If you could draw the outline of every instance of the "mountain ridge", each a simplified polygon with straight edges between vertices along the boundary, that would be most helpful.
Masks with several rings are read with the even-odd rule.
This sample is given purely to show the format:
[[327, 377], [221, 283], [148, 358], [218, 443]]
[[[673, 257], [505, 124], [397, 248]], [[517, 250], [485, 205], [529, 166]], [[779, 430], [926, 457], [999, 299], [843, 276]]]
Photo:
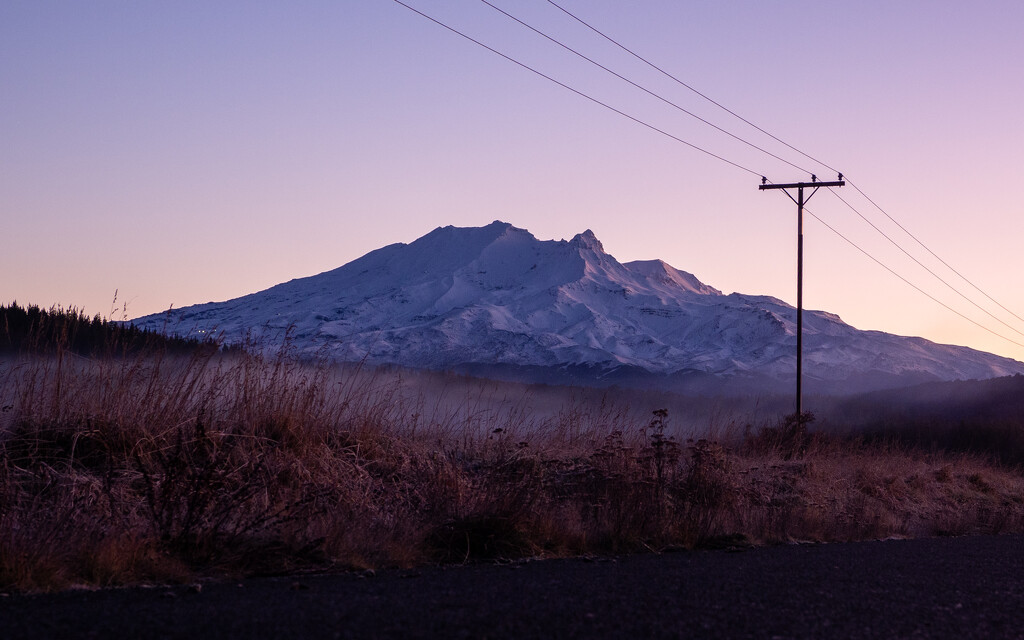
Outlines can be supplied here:
[[[281, 283], [265, 290], [223, 302], [196, 305], [136, 319], [142, 328], [167, 328], [180, 335], [214, 335], [233, 343], [250, 334], [276, 345], [286, 332], [301, 351], [325, 353], [334, 358], [432, 369], [529, 371], [537, 368], [591, 370], [596, 381], [619, 369], [658, 379], [705, 377], [711, 380], [760, 379], [766, 388], [793, 377], [795, 368], [795, 308], [771, 296], [725, 294], [661, 260], [616, 261], [589, 229], [568, 240], [538, 240], [528, 231], [498, 220], [482, 227], [439, 227], [411, 243], [390, 244], [330, 271]], [[902, 376], [909, 382], [994, 377], [1024, 372], [1024, 363], [971, 349], [851, 327], [833, 313], [804, 310], [804, 370], [808, 381], [828, 382], [823, 387], [841, 388], [846, 380], [868, 380], [874, 374], [888, 386]], [[859, 381], [852, 390], [871, 388]]]

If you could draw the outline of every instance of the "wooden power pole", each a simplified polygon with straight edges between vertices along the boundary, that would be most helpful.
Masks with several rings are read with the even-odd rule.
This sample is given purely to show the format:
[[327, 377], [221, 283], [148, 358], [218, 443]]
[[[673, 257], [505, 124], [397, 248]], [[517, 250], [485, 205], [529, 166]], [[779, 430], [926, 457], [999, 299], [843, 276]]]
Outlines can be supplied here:
[[[825, 182], [818, 182], [816, 175], [811, 175], [811, 182], [801, 182], [785, 184], [768, 184], [767, 178], [763, 177], [759, 190], [770, 190], [781, 189], [797, 204], [798, 218], [797, 280], [797, 353], [796, 376], [796, 419], [798, 425], [803, 423], [802, 398], [802, 330], [803, 326], [802, 317], [803, 243], [803, 211], [805, 203], [822, 187], [841, 187], [845, 185], [841, 172], [837, 181]], [[805, 187], [814, 189], [805, 199], [804, 194]], [[797, 189], [797, 196], [795, 199], [788, 189]]]

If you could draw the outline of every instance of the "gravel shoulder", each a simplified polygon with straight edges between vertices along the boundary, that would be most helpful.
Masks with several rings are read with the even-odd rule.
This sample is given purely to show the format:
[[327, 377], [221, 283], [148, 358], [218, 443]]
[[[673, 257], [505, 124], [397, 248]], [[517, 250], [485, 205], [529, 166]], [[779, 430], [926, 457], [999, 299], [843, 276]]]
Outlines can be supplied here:
[[685, 552], [612, 558], [554, 560], [386, 571], [371, 576], [354, 574], [248, 579], [238, 582], [205, 583], [200, 590], [183, 586], [0, 596], [0, 631], [7, 638], [550, 638], [937, 638], [1024, 638], [1024, 536], [1015, 535], [769, 547], [734, 551]]

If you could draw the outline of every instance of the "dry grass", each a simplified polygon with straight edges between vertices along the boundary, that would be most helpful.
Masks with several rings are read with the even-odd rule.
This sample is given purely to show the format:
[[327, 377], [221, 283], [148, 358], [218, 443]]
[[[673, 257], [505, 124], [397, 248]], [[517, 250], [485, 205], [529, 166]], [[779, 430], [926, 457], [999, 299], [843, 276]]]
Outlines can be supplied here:
[[189, 357], [160, 354], [91, 360], [65, 354], [5, 362], [0, 375], [0, 587], [27, 590], [187, 580], [196, 576], [286, 572], [306, 568], [360, 568], [531, 556], [546, 556], [802, 540], [843, 540], [1024, 530], [1024, 479], [1019, 472], [972, 457], [925, 453], [847, 438], [827, 438], [788, 426], [690, 439], [672, 431], [665, 411], [655, 411], [642, 420], [609, 402], [570, 403], [542, 418], [532, 416], [521, 402], [489, 392], [475, 395], [407, 394], [400, 375], [300, 362], [284, 351], [274, 357], [206, 352]]

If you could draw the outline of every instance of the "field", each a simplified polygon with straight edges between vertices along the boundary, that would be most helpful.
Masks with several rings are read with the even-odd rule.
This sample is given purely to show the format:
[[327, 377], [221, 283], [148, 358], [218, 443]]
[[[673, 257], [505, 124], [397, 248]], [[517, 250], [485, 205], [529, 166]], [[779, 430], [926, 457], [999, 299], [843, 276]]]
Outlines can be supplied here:
[[1018, 445], [1022, 428], [1011, 421], [993, 425], [963, 447], [956, 427], [937, 423], [923, 438], [921, 424], [883, 422], [865, 426], [865, 407], [858, 406], [858, 428], [844, 427], [834, 415], [809, 425], [774, 415], [774, 401], [753, 399], [732, 403], [631, 392], [531, 387], [451, 376], [309, 362], [282, 350], [269, 356], [212, 349], [171, 350], [159, 346], [86, 356], [63, 348], [4, 358], [0, 373], [0, 589], [24, 591], [161, 582], [310, 570], [346, 570], [527, 557], [551, 557], [814, 541], [832, 541], [1024, 531], [1024, 479], [1017, 461], [999, 455]]

